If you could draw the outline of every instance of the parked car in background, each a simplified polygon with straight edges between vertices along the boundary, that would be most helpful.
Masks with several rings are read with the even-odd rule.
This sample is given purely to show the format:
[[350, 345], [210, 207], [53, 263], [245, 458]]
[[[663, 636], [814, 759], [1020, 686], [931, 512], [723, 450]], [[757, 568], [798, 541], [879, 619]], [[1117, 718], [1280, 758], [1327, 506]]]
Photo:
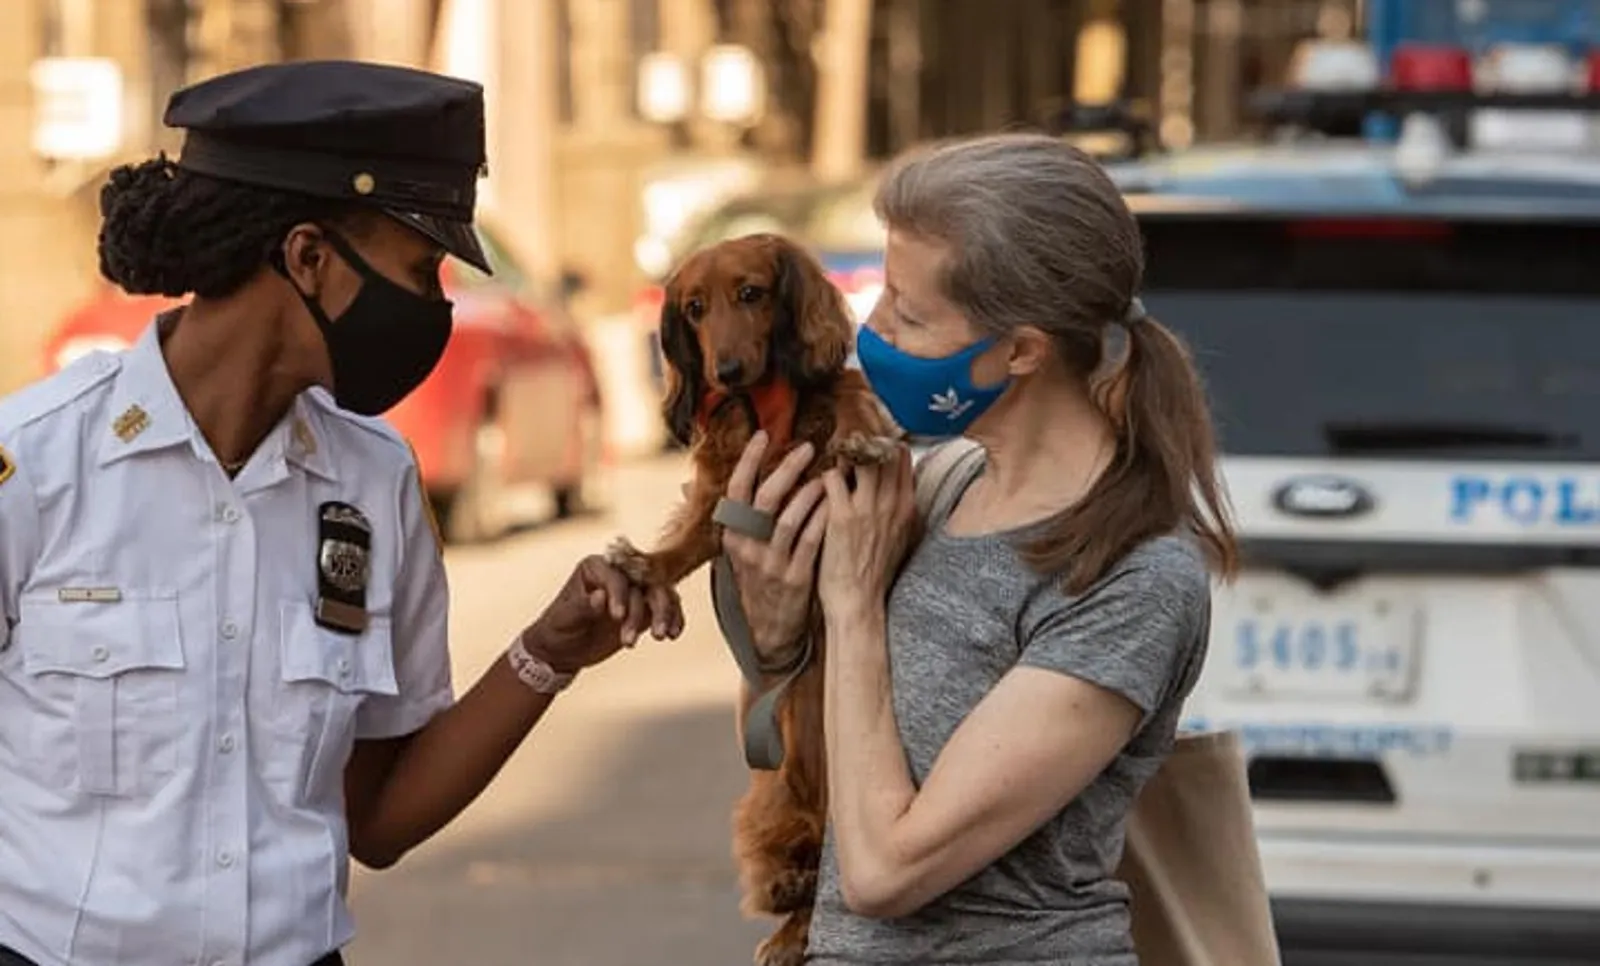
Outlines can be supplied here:
[[[1306, 43], [1292, 87], [1257, 99], [1277, 125], [1268, 144], [1202, 146], [1120, 164], [1112, 171], [1140, 222], [1147, 256], [1143, 303], [1187, 340], [1207, 380], [1244, 557], [1238, 580], [1215, 590], [1206, 669], [1188, 702], [1186, 727], [1238, 729], [1245, 742], [1256, 829], [1285, 966], [1386, 963], [1488, 966], [1600, 963], [1600, 441], [1592, 423], [1600, 401], [1600, 286], [1591, 255], [1600, 239], [1600, 180], [1587, 130], [1561, 115], [1600, 109], [1600, 98], [1571, 94], [1572, 61], [1559, 49], [1505, 44], [1476, 62], [1466, 46], [1401, 45], [1384, 58], [1352, 42]], [[1362, 135], [1377, 114], [1396, 120], [1397, 140]], [[1404, 0], [1410, 13], [1447, 8]]]
[[[570, 276], [545, 286], [528, 277], [506, 250], [491, 225], [479, 229], [495, 274], [491, 277], [451, 258], [444, 264], [442, 282], [455, 307], [455, 329], [442, 360], [426, 382], [384, 417], [417, 451], [423, 482], [449, 541], [467, 543], [494, 538], [516, 521], [518, 498], [537, 488], [548, 492], [556, 516], [569, 516], [590, 502], [606, 463], [602, 432], [602, 404], [590, 352], [565, 303], [580, 281]], [[161, 297], [129, 296], [109, 284], [63, 321], [44, 346], [43, 371], [49, 374], [94, 350], [120, 351], [132, 343], [159, 312], [182, 302]]]

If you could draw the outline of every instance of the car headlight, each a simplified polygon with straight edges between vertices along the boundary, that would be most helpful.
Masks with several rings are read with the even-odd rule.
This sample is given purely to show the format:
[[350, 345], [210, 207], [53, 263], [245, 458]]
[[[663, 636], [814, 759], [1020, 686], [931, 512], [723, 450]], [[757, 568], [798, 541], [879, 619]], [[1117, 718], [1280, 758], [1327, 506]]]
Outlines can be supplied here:
[[68, 339], [56, 353], [53, 361], [57, 370], [63, 369], [85, 356], [96, 351], [119, 352], [126, 350], [129, 346], [127, 340], [114, 336], [85, 336]]

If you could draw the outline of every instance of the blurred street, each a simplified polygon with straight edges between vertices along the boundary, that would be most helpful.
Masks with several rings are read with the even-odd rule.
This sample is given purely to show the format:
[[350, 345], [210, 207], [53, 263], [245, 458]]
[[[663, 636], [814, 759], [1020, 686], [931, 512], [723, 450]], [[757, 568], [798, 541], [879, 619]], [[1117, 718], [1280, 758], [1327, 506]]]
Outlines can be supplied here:
[[[1193, 392], [1137, 394], [1183, 368], [1139, 347], [1152, 331], [1176, 335], [1199, 372], [1243, 566], [1213, 588], [1206, 662], [1183, 706], [1180, 729], [1236, 731], [1245, 749], [1249, 803], [1283, 966], [1600, 966], [1600, 375], [1600, 277], [1589, 264], [1600, 237], [1600, 0], [0, 0], [0, 400], [95, 353], [122, 353], [193, 296], [189, 327], [274, 324], [283, 348], [317, 325], [330, 345], [328, 371], [394, 362], [410, 333], [341, 353], [339, 337], [362, 338], [351, 254], [340, 247], [313, 292], [286, 269], [347, 206], [417, 229], [435, 201], [472, 226], [483, 254], [390, 278], [381, 230], [365, 281], [452, 325], [437, 364], [381, 418], [408, 442], [447, 547], [455, 692], [463, 695], [553, 597], [577, 560], [622, 535], [651, 548], [690, 471], [662, 416], [669, 386], [703, 406], [721, 392], [752, 404], [789, 380], [783, 346], [808, 343], [821, 289], [786, 256], [759, 270], [673, 274], [695, 251], [758, 233], [778, 233], [810, 253], [857, 323], [899, 319], [904, 262], [889, 282], [879, 187], [908, 150], [998, 132], [1047, 134], [1094, 156], [1136, 220], [1144, 259], [1114, 306], [1078, 264], [1005, 273], [1036, 255], [1126, 261], [1133, 237], [1087, 238], [1078, 175], [950, 176], [990, 194], [937, 191], [893, 216], [894, 228], [950, 248], [944, 292], [977, 338], [1026, 323], [1054, 334], [1131, 461], [1169, 453], [1157, 418]], [[734, 731], [738, 672], [716, 629], [704, 570], [682, 585], [689, 628], [680, 642], [648, 641], [583, 675], [460, 820], [386, 872], [351, 868], [352, 966], [744, 966], [773, 923], [744, 920], [730, 844], [732, 810], [748, 779]], [[162, 910], [152, 945], [163, 947], [203, 893], [204, 964], [246, 966], [298, 955], [252, 947], [233, 912], [325, 916], [327, 883], [289, 881], [238, 900], [208, 861], [161, 879], [138, 831], [103, 839], [75, 817], [148, 804], [90, 773], [89, 735], [112, 772], [124, 738], [156, 744], [129, 689], [179, 679], [161, 698], [224, 692], [198, 677], [229, 652], [187, 614], [237, 614], [219, 565], [179, 582], [141, 564], [124, 579], [109, 562], [147, 549], [104, 521], [141, 503], [89, 505], [90, 465], [60, 456], [92, 441], [86, 421], [46, 434], [29, 401], [0, 419], [0, 484], [10, 482], [0, 533], [0, 682], [28, 700], [0, 702], [0, 781], [20, 782], [22, 752], [79, 772], [81, 807], [49, 812], [13, 794], [0, 830], [0, 945], [29, 932], [65, 966], [104, 966], [88, 951], [103, 930], [129, 966], [173, 966], [170, 951], [130, 952], [141, 909]], [[426, 70], [482, 85], [481, 123], [435, 139], [404, 126], [410, 161], [346, 132], [310, 187], [281, 171], [278, 151], [231, 173], [207, 167], [218, 137], [168, 126], [177, 93], [243, 68], [341, 59]], [[335, 735], [318, 688], [363, 692], [326, 648], [290, 661], [314, 629], [256, 622], [249, 702], [211, 702], [219, 754], [235, 748], [226, 714], [280, 714], [278, 686], [305, 692], [310, 725]], [[732, 304], [765, 371], [724, 384], [722, 336], [679, 337], [700, 298]], [[951, 417], [965, 377], [905, 343], [878, 379], [932, 370], [907, 405]], [[28, 916], [18, 844], [80, 858], [81, 877]], [[233, 473], [262, 442], [208, 419], [180, 364], [167, 372], [216, 459]], [[130, 398], [106, 423], [138, 452], [176, 419]], [[249, 370], [331, 381], [303, 357], [266, 368], [224, 354], [205, 376]], [[316, 434], [296, 418], [290, 472], [315, 474]], [[339, 645], [386, 675], [388, 630]], [[321, 532], [320, 578], [335, 579], [357, 552]], [[182, 626], [113, 621], [99, 604], [125, 600]], [[1071, 286], [1022, 311], [1008, 301], [1046, 278]], [[220, 780], [177, 804], [225, 817]], [[256, 603], [288, 616], [313, 607], [279, 594]], [[417, 181], [448, 153], [456, 182]], [[308, 565], [260, 554], [261, 574]], [[207, 292], [212, 267], [246, 286]], [[1143, 632], [1116, 643], [1155, 654]]]
[[[454, 826], [386, 872], [356, 871], [351, 888], [359, 938], [346, 954], [353, 966], [453, 963], [571, 966], [746, 963], [766, 924], [741, 920], [728, 832], [731, 807], [744, 785], [730, 710], [738, 674], [716, 635], [703, 572], [684, 585], [689, 631], [677, 643], [646, 642], [590, 673], [558, 702], [494, 785]], [[454, 661], [458, 695], [502, 654], [507, 640], [553, 596], [575, 560], [624, 531], [643, 546], [657, 533], [688, 469], [679, 458], [628, 463], [618, 471], [616, 507], [609, 513], [538, 529], [479, 548], [449, 550]]]

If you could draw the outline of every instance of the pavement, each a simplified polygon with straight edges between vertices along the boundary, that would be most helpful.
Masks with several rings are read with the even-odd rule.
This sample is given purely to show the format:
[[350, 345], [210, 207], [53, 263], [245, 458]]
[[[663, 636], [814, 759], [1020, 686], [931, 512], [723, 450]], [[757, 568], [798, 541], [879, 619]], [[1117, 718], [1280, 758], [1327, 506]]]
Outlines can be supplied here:
[[[350, 966], [465, 964], [482, 966], [743, 966], [770, 924], [741, 918], [730, 846], [730, 815], [747, 778], [735, 741], [733, 704], [739, 677], [715, 630], [704, 572], [683, 585], [688, 630], [678, 642], [646, 642], [585, 674], [554, 706], [484, 795], [448, 828], [387, 871], [353, 871], [350, 897], [359, 935], [345, 953]], [[481, 547], [450, 548], [446, 556], [452, 591], [452, 645], [457, 694], [463, 693], [552, 597], [577, 560], [621, 532], [647, 547], [659, 531], [689, 469], [681, 457], [662, 457], [621, 466], [615, 474], [611, 512], [548, 525]]]

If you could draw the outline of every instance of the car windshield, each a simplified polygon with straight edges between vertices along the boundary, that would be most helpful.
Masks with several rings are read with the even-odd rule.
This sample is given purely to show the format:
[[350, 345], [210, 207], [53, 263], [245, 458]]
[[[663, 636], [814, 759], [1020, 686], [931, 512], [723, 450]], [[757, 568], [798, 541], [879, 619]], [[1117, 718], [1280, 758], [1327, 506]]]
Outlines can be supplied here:
[[871, 208], [873, 184], [870, 180], [801, 191], [750, 195], [738, 198], [715, 210], [683, 237], [675, 256], [678, 260], [694, 251], [721, 241], [754, 233], [771, 232], [791, 236], [820, 251], [856, 253], [880, 251], [883, 243], [883, 231]]
[[885, 231], [871, 206], [876, 183], [868, 182], [838, 190], [818, 199], [803, 230], [805, 239], [819, 250], [844, 253], [878, 253], [883, 248]]
[[808, 206], [813, 198], [808, 194], [773, 194], [764, 196], [740, 197], [715, 209], [680, 237], [674, 261], [678, 261], [695, 251], [722, 241], [750, 234], [768, 232], [792, 234], [803, 224]]
[[1237, 455], [1550, 461], [1600, 461], [1600, 311], [1600, 274], [1592, 267], [1600, 223], [1483, 223], [1444, 221], [1150, 218], [1143, 223], [1148, 253], [1145, 302], [1150, 312], [1186, 338], [1207, 381], [1224, 452]]

